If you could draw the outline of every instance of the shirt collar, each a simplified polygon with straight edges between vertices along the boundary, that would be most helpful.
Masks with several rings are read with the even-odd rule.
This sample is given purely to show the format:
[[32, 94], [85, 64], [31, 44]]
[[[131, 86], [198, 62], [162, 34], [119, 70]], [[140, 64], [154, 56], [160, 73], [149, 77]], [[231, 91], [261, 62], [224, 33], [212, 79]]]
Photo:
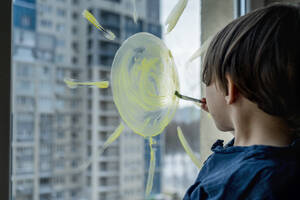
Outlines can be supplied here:
[[235, 137], [231, 140], [224, 146], [223, 145], [224, 140], [219, 139], [212, 145], [211, 150], [215, 152], [226, 153], [237, 152], [253, 150], [276, 150], [274, 151], [297, 149], [295, 150], [300, 151], [300, 137], [296, 137], [292, 142], [292, 143], [287, 146], [283, 147], [279, 147], [267, 145], [260, 145], [242, 146], [233, 146]]

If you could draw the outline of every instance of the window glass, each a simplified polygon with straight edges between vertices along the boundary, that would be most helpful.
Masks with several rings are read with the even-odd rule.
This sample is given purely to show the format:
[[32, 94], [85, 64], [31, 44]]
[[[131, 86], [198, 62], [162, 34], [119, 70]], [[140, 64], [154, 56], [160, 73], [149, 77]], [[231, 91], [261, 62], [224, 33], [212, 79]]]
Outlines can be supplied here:
[[[12, 200], [121, 200], [144, 199], [150, 159], [149, 141], [139, 135], [132, 132], [129, 128], [101, 154], [98, 151], [119, 125], [122, 120], [114, 102], [111, 88], [103, 89], [82, 86], [72, 89], [67, 87], [64, 81], [65, 77], [79, 81], [111, 81], [111, 67], [116, 53], [124, 41], [138, 32], [148, 32], [162, 39], [172, 52], [178, 69], [199, 46], [200, 27], [200, 3], [189, 3], [187, 8], [174, 31], [168, 35], [164, 34], [164, 22], [177, 2], [172, 0], [58, 0], [13, 0], [12, 83], [12, 168], [11, 172], [12, 188]], [[196, 175], [193, 164], [185, 154], [180, 143], [176, 143], [177, 147], [167, 145], [178, 139], [174, 127], [180, 124], [191, 135], [198, 133], [197, 116], [192, 119], [187, 115], [198, 110], [190, 104], [181, 104], [173, 121], [163, 133], [155, 137], [156, 171], [155, 169], [151, 198], [156, 199], [168, 193], [173, 195], [187, 189], [187, 185], [192, 183]], [[104, 35], [82, 16], [83, 9], [89, 9], [102, 26], [115, 34], [116, 40], [107, 40]], [[198, 80], [199, 71], [190, 71], [186, 74], [179, 70], [184, 92], [189, 91], [194, 83], [184, 84], [190, 80], [186, 78]], [[199, 96], [200, 89], [195, 86], [189, 95]], [[191, 19], [198, 25], [188, 26], [183, 24]], [[185, 168], [190, 170], [190, 178], [183, 174]], [[133, 20], [134, 6], [136, 7], [137, 21]], [[82, 167], [86, 160], [91, 160], [90, 165]], [[192, 144], [193, 150], [197, 151], [198, 145]], [[185, 184], [170, 185], [171, 181]], [[193, 68], [200, 68], [196, 61]], [[193, 128], [187, 129], [191, 123]], [[194, 35], [186, 34], [191, 31]]]

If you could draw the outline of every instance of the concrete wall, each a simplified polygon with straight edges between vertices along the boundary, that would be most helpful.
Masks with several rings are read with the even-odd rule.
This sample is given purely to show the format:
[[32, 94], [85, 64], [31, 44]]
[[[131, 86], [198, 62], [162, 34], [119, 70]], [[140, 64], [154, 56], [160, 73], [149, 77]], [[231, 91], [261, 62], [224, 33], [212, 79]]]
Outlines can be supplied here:
[[[201, 11], [201, 44], [210, 36], [216, 33], [232, 20], [233, 20], [234, 16], [234, 0], [202, 0]], [[212, 152], [210, 148], [214, 142], [218, 139], [223, 139], [225, 145], [230, 139], [234, 138], [230, 132], [222, 132], [217, 129], [212, 118], [208, 116], [205, 111], [201, 111], [200, 126], [200, 155], [201, 163], [203, 163]], [[205, 96], [205, 85], [201, 85], [201, 93], [204, 98]]]

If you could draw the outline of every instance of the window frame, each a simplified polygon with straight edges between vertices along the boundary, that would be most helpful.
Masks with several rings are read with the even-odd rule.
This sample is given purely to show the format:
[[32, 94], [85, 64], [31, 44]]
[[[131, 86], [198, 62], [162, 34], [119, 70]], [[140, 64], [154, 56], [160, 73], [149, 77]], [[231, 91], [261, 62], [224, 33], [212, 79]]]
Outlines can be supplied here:
[[246, 0], [234, 0], [234, 19], [235, 19], [244, 15], [249, 12], [250, 8], [250, 2]]
[[0, 128], [1, 132], [0, 137], [0, 156], [1, 160], [0, 171], [0, 184], [1, 190], [0, 195], [0, 199], [11, 199], [10, 193], [11, 189], [11, 183], [10, 179], [11, 175], [10, 171], [11, 162], [10, 158], [11, 152], [11, 144], [10, 140], [11, 136], [11, 77], [11, 49], [12, 17], [12, 0], [7, 1], [0, 1], [0, 7], [4, 9], [0, 13], [0, 23], [2, 24], [0, 27], [0, 34], [1, 42], [0, 49], [1, 61], [2, 67], [0, 67], [0, 90], [2, 94], [2, 97], [0, 101], [1, 106], [0, 119]]

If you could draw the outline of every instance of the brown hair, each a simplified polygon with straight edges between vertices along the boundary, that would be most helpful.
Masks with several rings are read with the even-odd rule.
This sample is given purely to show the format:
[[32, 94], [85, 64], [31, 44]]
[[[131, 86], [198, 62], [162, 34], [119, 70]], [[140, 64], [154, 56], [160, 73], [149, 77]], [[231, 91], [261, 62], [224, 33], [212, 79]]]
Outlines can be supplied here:
[[300, 60], [300, 9], [298, 5], [277, 3], [253, 11], [233, 21], [220, 31], [216, 35], [210, 44], [205, 57], [203, 67], [202, 80], [207, 86], [216, 81], [224, 93], [227, 93], [227, 86], [226, 73], [230, 76], [238, 90], [244, 97], [257, 104], [259, 108], [268, 114], [278, 116], [285, 120], [293, 132], [299, 132], [300, 130]]

